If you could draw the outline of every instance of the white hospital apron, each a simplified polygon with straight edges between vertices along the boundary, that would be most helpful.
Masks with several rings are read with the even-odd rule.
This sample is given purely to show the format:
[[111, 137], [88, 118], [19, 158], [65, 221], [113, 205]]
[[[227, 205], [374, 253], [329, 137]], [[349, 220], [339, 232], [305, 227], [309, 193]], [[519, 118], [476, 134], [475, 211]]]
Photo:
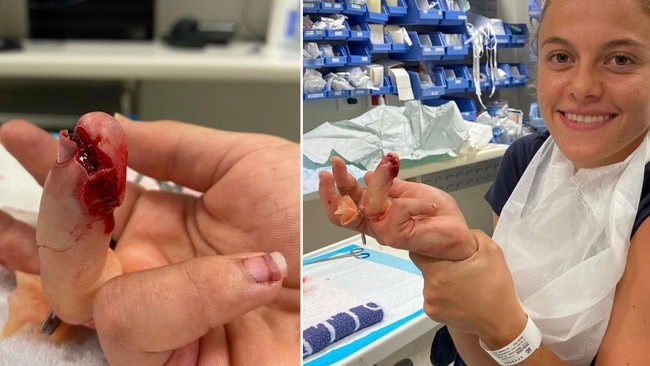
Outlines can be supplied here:
[[506, 260], [513, 276], [517, 294], [525, 311], [543, 331], [543, 342], [561, 358], [575, 365], [589, 365], [596, 354], [607, 326], [613, 302], [616, 286], [625, 268], [631, 232], [638, 208], [644, 173], [644, 167], [650, 156], [647, 135], [640, 147], [623, 162], [599, 168], [574, 170], [573, 164], [560, 151], [552, 137], [548, 138], [534, 157], [502, 210], [493, 238], [503, 249]]

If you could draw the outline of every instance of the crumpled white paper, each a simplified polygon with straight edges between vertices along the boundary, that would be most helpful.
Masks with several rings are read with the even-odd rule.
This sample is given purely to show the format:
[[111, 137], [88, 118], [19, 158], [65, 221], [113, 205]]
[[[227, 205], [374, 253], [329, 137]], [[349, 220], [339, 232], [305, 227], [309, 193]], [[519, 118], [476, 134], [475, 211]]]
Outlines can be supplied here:
[[445, 158], [457, 156], [462, 148], [480, 149], [486, 146], [492, 137], [491, 129], [487, 126], [479, 126], [474, 123], [464, 121], [458, 107], [453, 101], [437, 107], [423, 105], [419, 100], [407, 101], [403, 107], [381, 105], [353, 119], [334, 122], [327, 122], [303, 135], [303, 155], [315, 164], [328, 165], [331, 154], [339, 155], [348, 162], [369, 170], [374, 169], [384, 154], [395, 151], [402, 160], [419, 160], [427, 157], [438, 156]]

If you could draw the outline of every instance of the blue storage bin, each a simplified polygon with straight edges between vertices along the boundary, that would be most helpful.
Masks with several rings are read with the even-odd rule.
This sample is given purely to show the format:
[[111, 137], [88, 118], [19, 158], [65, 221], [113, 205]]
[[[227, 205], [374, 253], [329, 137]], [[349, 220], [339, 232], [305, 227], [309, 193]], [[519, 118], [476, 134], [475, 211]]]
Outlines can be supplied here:
[[407, 52], [410, 48], [410, 46], [408, 44], [404, 43], [391, 43], [391, 53], [397, 54], [401, 54]]
[[[524, 63], [516, 63], [512, 64], [509, 64], [510, 68], [511, 80], [511, 86], [521, 86], [525, 85], [528, 77], [530, 73], [529, 70], [528, 65]], [[515, 69], [516, 73], [512, 71]]]
[[407, 6], [405, 0], [397, 0], [397, 5], [395, 6], [389, 6], [386, 0], [382, 0], [382, 2], [386, 8], [388, 16], [391, 17], [401, 17], [407, 14]]
[[343, 0], [339, 1], [324, 1], [320, 2], [320, 6], [319, 11], [322, 13], [340, 13], [343, 11], [344, 7]]
[[464, 43], [468, 39], [467, 34], [461, 33], [453, 33], [456, 34], [460, 34], [461, 42], [460, 44], [450, 44], [446, 43], [445, 38], [445, 33], [441, 33], [441, 39], [443, 40], [445, 48], [445, 55], [442, 60], [457, 60], [464, 59], [469, 53], [469, 45]]
[[[500, 69], [495, 71], [496, 76], [496, 80], [494, 82], [496, 88], [507, 88], [511, 86], [511, 76], [510, 69], [508, 64], [498, 64], [497, 68]], [[502, 77], [499, 77], [499, 74], [503, 74], [506, 76]], [[503, 71], [503, 73], [499, 72], [499, 70]]]
[[375, 12], [369, 11], [365, 13], [365, 14], [361, 16], [362, 18], [363, 19], [370, 23], [376, 23], [383, 24], [387, 23], [388, 19], [388, 12], [386, 8], [382, 5], [381, 8], [381, 12]]
[[335, 29], [329, 29], [325, 30], [324, 39], [325, 40], [347, 40], [349, 37], [350, 32], [349, 31], [349, 25], [346, 20], [343, 24], [346, 28], [339, 29], [333, 30]]
[[303, 40], [305, 41], [309, 41], [322, 40], [324, 36], [325, 32], [324, 30], [320, 29], [303, 29]]
[[[409, 31], [408, 33], [412, 43], [411, 47], [406, 52], [398, 54], [392, 54], [391, 57], [398, 60], [411, 61], [423, 61], [438, 60], [442, 59], [445, 54], [445, 47], [442, 40], [440, 32], [424, 33], [418, 33], [414, 31]], [[431, 46], [423, 44], [420, 38], [422, 36], [428, 36], [431, 42]]]
[[444, 94], [459, 93], [465, 92], [469, 90], [470, 80], [470, 76], [467, 67], [463, 66], [453, 65], [447, 66], [436, 66], [432, 68], [435, 70], [441, 72], [445, 75], [445, 81], [447, 86]]
[[355, 15], [361, 15], [359, 16], [365, 15], [368, 11], [367, 12], [367, 7], [364, 3], [364, 5], [352, 4], [348, 1], [343, 2], [343, 8], [342, 13], [345, 14], [354, 16]]
[[351, 95], [351, 91], [349, 90], [328, 90], [326, 93], [326, 97], [329, 98], [341, 98], [348, 97]]
[[435, 7], [431, 9], [421, 9], [418, 5], [417, 0], [405, 0], [407, 9], [406, 15], [400, 17], [396, 17], [392, 22], [396, 24], [413, 25], [437, 25], [441, 23], [444, 17], [442, 9], [439, 4]]
[[[348, 56], [347, 46], [343, 45], [333, 45], [333, 51], [336, 56], [328, 57], [323, 57], [324, 65], [328, 67], [343, 66], [348, 62]], [[320, 47], [323, 49], [323, 46]]]
[[384, 34], [384, 43], [382, 44], [374, 44], [370, 43], [370, 49], [371, 53], [390, 53], [392, 49], [390, 41], [387, 35]]
[[[367, 23], [365, 22], [353, 23], [355, 22], [348, 22], [349, 30], [349, 36], [348, 41], [370, 41], [370, 29]], [[360, 29], [353, 29], [357, 27]]]
[[311, 59], [303, 58], [303, 68], [319, 68], [324, 66], [324, 59], [321, 57]]
[[393, 94], [397, 92], [395, 87], [392, 84], [392, 82], [389, 76], [384, 76], [383, 80], [384, 78], [383, 86], [378, 89], [380, 90], [371, 90], [370, 94], [373, 95]]
[[460, 110], [464, 120], [471, 121], [475, 121], [478, 114], [478, 109], [475, 101], [473, 98], [451, 97], [444, 97], [455, 102]]
[[[325, 34], [325, 30], [321, 29], [304, 29], [304, 27], [302, 31], [303, 33], [303, 41], [310, 41], [321, 40], [324, 38]], [[317, 17], [312, 16], [308, 16], [313, 23], [316, 18]]]
[[372, 89], [352, 89], [354, 90], [350, 90], [350, 95], [351, 97], [355, 97], [371, 95]]
[[[494, 84], [493, 80], [489, 78], [488, 77], [487, 82], [481, 82], [481, 85], [487, 84], [487, 89], [491, 90], [494, 87], [498, 87], [492, 84]], [[488, 71], [487, 70], [487, 66], [485, 65], [481, 65], [480, 68], [481, 73], [487, 76], [489, 75]]]
[[533, 102], [530, 106], [529, 111], [529, 118], [530, 116], [529, 125], [530, 125], [540, 130], [546, 131], [547, 129], [543, 120], [540, 115], [539, 106], [537, 102]]
[[433, 85], [429, 86], [423, 86], [420, 79], [418, 72], [412, 71], [408, 71], [409, 76], [412, 89], [415, 99], [421, 100], [422, 99], [433, 98], [437, 98], [445, 94], [446, 84], [444, 74], [439, 71], [434, 70], [428, 75], [432, 78]]
[[327, 98], [327, 92], [325, 91], [320, 91], [322, 92], [312, 93], [304, 93], [303, 96], [303, 100], [309, 101], [310, 100], [317, 100]]
[[466, 23], [467, 19], [467, 15], [466, 11], [462, 11], [449, 9], [446, 1], [440, 1], [441, 7], [443, 10], [443, 19], [441, 22], [442, 25], [462, 25]]
[[321, 7], [321, 3], [319, 0], [318, 2], [306, 1], [302, 0], [302, 12], [305, 14], [311, 14], [319, 12]]
[[[473, 67], [471, 66], [466, 66], [470, 78], [469, 83], [468, 91], [470, 92], [474, 92], [475, 90], [475, 82], [476, 82], [473, 77]], [[485, 80], [479, 81], [480, 83], [480, 89], [483, 90], [489, 90], [492, 88], [492, 84], [490, 80], [487, 78]], [[484, 65], [480, 67], [480, 72], [487, 77], [486, 68]]]
[[[510, 43], [510, 36], [508, 33], [506, 24], [500, 19], [490, 19], [492, 26], [496, 29], [498, 29], [499, 33], [495, 35], [498, 48], [499, 47], [508, 47]], [[502, 31], [500, 31], [503, 30], [503, 34]]]
[[363, 65], [367, 65], [371, 63], [371, 54], [369, 49], [367, 45], [363, 44], [348, 44], [347, 48], [349, 53], [348, 60], [347, 64], [352, 66]]
[[437, 99], [429, 99], [422, 102], [425, 105], [438, 107], [451, 101], [455, 103], [458, 107], [464, 120], [471, 121], [475, 121], [478, 111], [474, 99], [470, 98], [454, 97], [444, 96]]
[[508, 47], [524, 47], [528, 41], [529, 35], [528, 26], [524, 23], [504, 23], [504, 26], [509, 37]]

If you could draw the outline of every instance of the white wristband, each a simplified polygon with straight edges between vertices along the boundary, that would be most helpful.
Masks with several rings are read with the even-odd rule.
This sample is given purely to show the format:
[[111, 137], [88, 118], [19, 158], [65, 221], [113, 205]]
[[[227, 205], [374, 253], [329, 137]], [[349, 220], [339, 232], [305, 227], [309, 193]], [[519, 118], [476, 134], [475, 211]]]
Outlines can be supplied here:
[[528, 317], [525, 329], [516, 339], [506, 346], [498, 350], [490, 350], [480, 338], [479, 343], [482, 349], [488, 353], [498, 364], [503, 366], [510, 365], [514, 365], [524, 360], [534, 352], [540, 346], [542, 339], [542, 334], [540, 330], [535, 324], [530, 317]]

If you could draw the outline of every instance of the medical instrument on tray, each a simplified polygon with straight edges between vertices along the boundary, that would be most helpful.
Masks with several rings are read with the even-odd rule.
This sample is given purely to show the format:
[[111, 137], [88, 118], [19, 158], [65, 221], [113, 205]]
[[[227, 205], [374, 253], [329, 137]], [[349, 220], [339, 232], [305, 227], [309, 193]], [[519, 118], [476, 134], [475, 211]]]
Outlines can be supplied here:
[[365, 245], [367, 244], [365, 233], [361, 233], [361, 236], [362, 244]]
[[358, 259], [364, 259], [369, 257], [370, 253], [366, 252], [364, 248], [353, 248], [348, 254], [344, 254], [331, 257], [312, 261], [305, 264], [306, 265], [334, 260], [343, 258], [352, 257]]
[[41, 333], [49, 336], [53, 334], [56, 329], [60, 326], [62, 322], [60, 318], [59, 318], [54, 314], [53, 310], [50, 310], [41, 325], [40, 329]]

